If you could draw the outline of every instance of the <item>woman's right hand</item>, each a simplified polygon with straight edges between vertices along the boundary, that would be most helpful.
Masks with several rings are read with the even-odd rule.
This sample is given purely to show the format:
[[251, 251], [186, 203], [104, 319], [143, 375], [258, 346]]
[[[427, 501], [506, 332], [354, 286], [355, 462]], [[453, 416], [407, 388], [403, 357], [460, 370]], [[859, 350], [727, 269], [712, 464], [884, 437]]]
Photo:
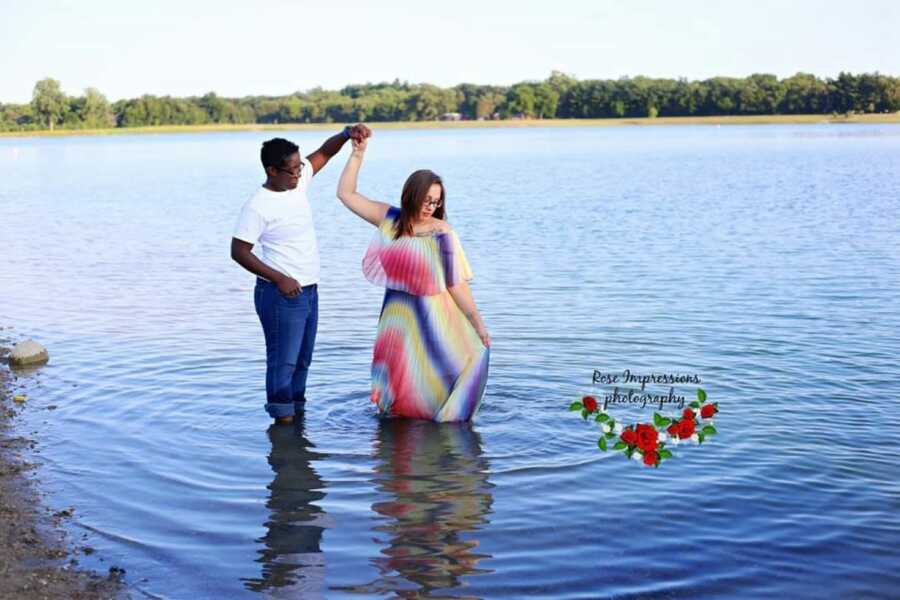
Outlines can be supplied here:
[[355, 138], [351, 138], [352, 148], [352, 153], [361, 156], [365, 153], [367, 146], [368, 138], [363, 138], [359, 140]]

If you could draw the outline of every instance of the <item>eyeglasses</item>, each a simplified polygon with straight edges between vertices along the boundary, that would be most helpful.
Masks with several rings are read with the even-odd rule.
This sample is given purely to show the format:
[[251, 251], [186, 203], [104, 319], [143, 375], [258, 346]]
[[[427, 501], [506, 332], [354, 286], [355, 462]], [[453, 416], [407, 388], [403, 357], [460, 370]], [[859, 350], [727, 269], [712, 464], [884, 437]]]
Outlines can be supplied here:
[[437, 208], [441, 206], [442, 206], [443, 201], [439, 199], [437, 200], [426, 200], [423, 202], [423, 206], [427, 206], [433, 208]]
[[305, 165], [302, 163], [295, 169], [287, 169], [283, 167], [275, 167], [277, 171], [281, 171], [293, 176], [299, 178]]

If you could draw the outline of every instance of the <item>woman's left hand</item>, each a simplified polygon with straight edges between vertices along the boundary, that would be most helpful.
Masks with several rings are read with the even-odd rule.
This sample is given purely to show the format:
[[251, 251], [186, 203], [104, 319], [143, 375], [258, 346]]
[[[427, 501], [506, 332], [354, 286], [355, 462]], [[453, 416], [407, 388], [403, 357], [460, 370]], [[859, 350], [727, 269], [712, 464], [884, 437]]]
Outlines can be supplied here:
[[477, 328], [476, 327], [476, 332], [480, 338], [485, 347], [490, 347], [491, 340], [488, 331], [483, 325]]

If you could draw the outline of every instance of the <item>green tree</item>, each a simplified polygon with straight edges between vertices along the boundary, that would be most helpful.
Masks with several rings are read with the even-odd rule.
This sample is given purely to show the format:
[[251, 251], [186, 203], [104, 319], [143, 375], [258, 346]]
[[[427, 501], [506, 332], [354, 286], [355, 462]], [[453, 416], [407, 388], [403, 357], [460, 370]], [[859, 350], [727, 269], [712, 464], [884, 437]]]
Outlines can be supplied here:
[[494, 118], [498, 108], [502, 105], [505, 100], [505, 94], [501, 92], [487, 92], [477, 98], [475, 109], [475, 119], [490, 119]]
[[828, 111], [829, 100], [828, 95], [828, 87], [826, 83], [815, 76], [807, 73], [798, 73], [782, 81], [784, 94], [778, 112], [786, 114], [819, 114]]
[[30, 104], [19, 105], [9, 104], [0, 104], [0, 131], [19, 131], [29, 129], [33, 129], [38, 125], [34, 121], [32, 111], [33, 110]]
[[545, 82], [537, 85], [534, 89], [534, 107], [535, 115], [539, 118], [553, 118], [556, 116], [560, 95], [552, 86]]
[[528, 83], [521, 83], [513, 86], [509, 91], [507, 95], [507, 104], [506, 111], [509, 116], [516, 116], [520, 115], [530, 118], [535, 115], [535, 104], [536, 100], [534, 86]]
[[444, 113], [458, 111], [461, 94], [456, 90], [451, 89], [445, 90], [433, 85], [421, 85], [408, 98], [406, 120], [434, 120]]
[[201, 108], [205, 110], [209, 118], [209, 121], [213, 123], [221, 123], [227, 121], [226, 116], [228, 112], [227, 104], [225, 100], [219, 97], [213, 92], [209, 92], [199, 99], [198, 104]]
[[66, 111], [68, 105], [66, 95], [62, 92], [60, 84], [57, 80], [50, 78], [46, 78], [36, 83], [33, 91], [32, 104], [33, 111], [42, 123], [46, 123], [48, 128], [52, 131], [55, 125], [61, 121]]
[[740, 114], [775, 114], [784, 96], [784, 88], [775, 75], [767, 74], [754, 74], [737, 84], [738, 92], [738, 105]]
[[829, 97], [829, 103], [834, 111], [842, 113], [849, 113], [859, 109], [859, 78], [849, 73], [841, 72], [836, 80], [828, 79]]
[[115, 119], [108, 101], [104, 95], [95, 88], [90, 87], [85, 90], [84, 101], [80, 116], [86, 127], [93, 128], [104, 128], [113, 126], [115, 123]]
[[558, 95], [557, 107], [553, 115], [558, 118], [568, 118], [572, 116], [572, 111], [575, 104], [574, 100], [577, 95], [578, 86], [579, 82], [575, 78], [560, 71], [554, 70], [546, 82]]

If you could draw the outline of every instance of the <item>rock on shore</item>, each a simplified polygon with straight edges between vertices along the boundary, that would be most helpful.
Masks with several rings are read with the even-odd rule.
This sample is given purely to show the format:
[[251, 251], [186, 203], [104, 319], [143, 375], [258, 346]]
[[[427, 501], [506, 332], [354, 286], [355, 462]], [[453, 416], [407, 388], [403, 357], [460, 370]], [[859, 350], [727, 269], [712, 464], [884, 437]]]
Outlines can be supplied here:
[[9, 361], [11, 366], [18, 367], [38, 365], [48, 362], [49, 356], [46, 348], [31, 339], [16, 344], [9, 356]]

